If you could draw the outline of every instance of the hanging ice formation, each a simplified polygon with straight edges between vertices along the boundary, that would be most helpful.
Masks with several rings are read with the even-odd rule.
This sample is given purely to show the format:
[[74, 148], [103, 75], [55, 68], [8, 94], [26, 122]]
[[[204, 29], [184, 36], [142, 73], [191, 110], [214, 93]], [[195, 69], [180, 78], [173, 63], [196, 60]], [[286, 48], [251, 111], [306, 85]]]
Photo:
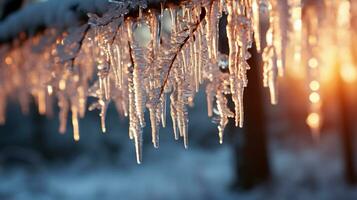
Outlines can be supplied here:
[[[184, 147], [188, 147], [188, 114], [187, 107], [193, 105], [195, 95], [203, 84], [206, 88], [208, 114], [218, 126], [219, 143], [223, 143], [223, 133], [230, 117], [234, 118], [236, 126], [243, 127], [243, 92], [248, 83], [247, 72], [251, 66], [246, 62], [250, 57], [249, 49], [255, 41], [258, 51], [262, 52], [264, 64], [263, 84], [270, 89], [271, 103], [277, 104], [277, 95], [276, 84], [278, 75], [282, 75], [287, 62], [291, 64], [301, 59], [301, 0], [200, 0], [184, 1], [179, 5], [166, 2], [161, 4], [161, 8], [149, 9], [146, 1], [112, 1], [112, 7], [101, 17], [94, 14], [88, 14], [89, 20], [87, 24], [62, 32], [55, 29], [48, 29], [31, 37], [27, 37], [23, 34], [10, 45], [5, 44], [0, 47], [2, 65], [0, 72], [0, 122], [5, 123], [6, 102], [10, 96], [16, 93], [24, 112], [26, 112], [30, 96], [34, 97], [38, 105], [39, 114], [51, 114], [51, 102], [56, 100], [59, 107], [60, 133], [65, 132], [67, 118], [70, 113], [75, 141], [80, 139], [78, 118], [84, 117], [87, 107], [87, 97], [93, 97], [97, 100], [88, 110], [99, 109], [102, 133], [106, 131], [105, 117], [108, 106], [112, 101], [121, 115], [129, 118], [129, 137], [135, 144], [137, 163], [141, 162], [143, 127], [148, 125], [144, 117], [145, 111], [149, 114], [153, 145], [157, 148], [159, 144], [159, 129], [166, 126], [167, 114], [171, 118], [173, 126], [173, 136], [176, 140], [183, 137]], [[218, 51], [219, 21], [223, 14], [228, 16], [226, 29], [229, 46], [229, 55], [222, 54]], [[265, 36], [261, 28], [262, 15], [269, 16], [269, 30]], [[286, 61], [286, 47], [293, 46], [294, 61]], [[140, 28], [149, 33], [149, 40], [143, 41], [144, 37], [139, 35]], [[227, 94], [231, 94], [234, 110], [230, 109], [227, 104], [228, 100]], [[138, 17], [127, 13], [134, 8], [138, 8], [139, 12]], [[170, 23], [164, 23], [164, 18], [169, 19]], [[262, 45], [266, 38], [266, 47]]]

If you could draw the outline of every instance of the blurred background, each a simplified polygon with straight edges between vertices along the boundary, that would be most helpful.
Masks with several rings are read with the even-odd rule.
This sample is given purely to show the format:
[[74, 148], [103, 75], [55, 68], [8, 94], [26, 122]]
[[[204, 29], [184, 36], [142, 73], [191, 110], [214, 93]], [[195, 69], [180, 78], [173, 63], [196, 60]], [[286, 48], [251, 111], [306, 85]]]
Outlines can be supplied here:
[[[196, 99], [194, 107], [189, 109], [189, 150], [184, 150], [183, 142], [174, 140], [170, 121], [167, 128], [160, 130], [160, 149], [154, 149], [151, 144], [150, 126], [145, 128], [144, 135], [143, 165], [136, 164], [134, 145], [128, 137], [128, 119], [119, 117], [112, 103], [107, 112], [107, 133], [102, 134], [100, 130], [100, 120], [96, 111], [88, 112], [85, 118], [80, 120], [81, 141], [73, 142], [71, 128], [64, 134], [58, 134], [58, 109], [49, 117], [38, 115], [34, 101], [29, 114], [23, 115], [17, 102], [7, 106], [6, 124], [0, 127], [0, 200], [25, 199], [47, 200], [52, 199], [84, 199], [89, 200], [136, 199], [231, 199], [252, 200], [256, 199], [277, 200], [303, 200], [307, 199], [322, 200], [357, 200], [357, 190], [356, 161], [357, 157], [356, 142], [357, 125], [353, 122], [357, 115], [357, 75], [355, 69], [345, 72], [337, 73], [326, 71], [326, 81], [322, 80], [319, 96], [323, 101], [319, 118], [319, 134], [312, 129], [317, 122], [309, 117], [311, 101], [311, 85], [304, 71], [288, 70], [285, 77], [279, 80], [279, 103], [275, 106], [270, 104], [268, 90], [263, 88], [260, 68], [254, 67], [248, 72], [249, 85], [245, 92], [245, 123], [243, 129], [235, 128], [231, 122], [226, 130], [223, 145], [218, 144], [218, 130], [207, 114], [205, 93], [202, 89]], [[2, 0], [0, 4], [0, 21], [26, 4], [36, 1]], [[251, 66], [262, 66], [261, 57], [253, 47], [251, 52], [253, 56], [249, 61]], [[224, 38], [222, 38], [220, 51], [225, 52]]]

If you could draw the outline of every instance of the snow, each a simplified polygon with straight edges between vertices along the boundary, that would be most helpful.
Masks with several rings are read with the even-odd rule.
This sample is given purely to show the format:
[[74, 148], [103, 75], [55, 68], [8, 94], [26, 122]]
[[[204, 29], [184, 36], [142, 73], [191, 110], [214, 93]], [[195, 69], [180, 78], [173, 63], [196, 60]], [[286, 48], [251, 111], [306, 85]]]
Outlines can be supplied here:
[[18, 35], [18, 33], [25, 31], [32, 33], [39, 27], [54, 27], [61, 28], [65, 27], [78, 25], [80, 21], [80, 14], [88, 12], [97, 12], [101, 13], [108, 9], [109, 4], [107, 1], [97, 0], [88, 0], [84, 1], [78, 0], [53, 0], [49, 1], [31, 4], [27, 6], [19, 11], [11, 15], [0, 23], [0, 38], [2, 41], [10, 39]]
[[335, 152], [336, 142], [336, 135], [331, 134], [321, 139], [319, 144], [300, 142], [303, 148], [291, 146], [290, 148], [280, 144], [273, 142], [271, 149], [272, 163], [274, 175], [272, 181], [248, 192], [236, 192], [230, 189], [230, 185], [234, 176], [231, 150], [228, 145], [223, 145], [211, 150], [206, 150], [196, 145], [185, 151], [179, 142], [163, 142], [159, 149], [149, 148], [145, 150], [144, 159], [144, 164], [140, 165], [135, 164], [133, 152], [129, 156], [133, 159], [113, 163], [105, 162], [96, 162], [96, 159], [90, 156], [82, 156], [70, 162], [61, 162], [48, 164], [35, 170], [31, 170], [21, 167], [16, 167], [8, 169], [4, 168], [0, 171], [0, 199], [88, 199], [170, 199], [240, 199], [244, 200], [263, 199], [293, 199], [299, 200], [312, 199], [316, 200], [357, 199], [357, 188], [350, 188], [344, 185], [342, 178], [342, 168], [341, 161], [337, 159], [339, 152]]
[[[147, 198], [152, 199], [200, 199], [206, 195], [217, 198], [219, 193], [224, 192], [229, 179], [229, 165], [227, 165], [229, 158], [227, 148], [207, 154], [201, 150], [181, 151], [182, 147], [174, 146], [175, 152], [170, 151], [172, 155], [153, 155], [159, 152], [152, 152], [153, 156], [160, 156], [159, 160], [149, 159], [141, 166], [135, 164], [126, 169], [118, 165], [107, 165], [105, 164], [93, 167], [93, 160], [86, 159], [82, 159], [72, 163], [68, 166], [67, 164], [61, 164], [54, 166], [50, 166], [35, 172], [30, 172], [20, 168], [11, 170], [11, 172], [5, 174], [1, 173], [1, 179], [6, 180], [0, 184], [0, 196], [7, 196], [16, 199], [55, 199], [59, 198], [66, 199], [105, 199], [143, 199]], [[163, 151], [173, 147], [168, 146], [161, 149]], [[216, 182], [215, 180], [226, 180], [223, 182]], [[216, 187], [216, 189], [212, 190], [209, 189]]]

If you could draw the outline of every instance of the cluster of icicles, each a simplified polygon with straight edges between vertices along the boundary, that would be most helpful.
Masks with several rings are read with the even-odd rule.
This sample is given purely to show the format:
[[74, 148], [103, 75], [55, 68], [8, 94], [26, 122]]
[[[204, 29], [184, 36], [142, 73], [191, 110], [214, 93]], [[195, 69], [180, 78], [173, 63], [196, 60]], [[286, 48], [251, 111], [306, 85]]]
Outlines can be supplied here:
[[[137, 163], [141, 162], [143, 130], [147, 123], [144, 116], [144, 112], [149, 112], [153, 146], [159, 147], [159, 126], [166, 127], [167, 114], [171, 117], [175, 139], [183, 138], [185, 148], [188, 144], [188, 116], [187, 107], [193, 105], [195, 95], [204, 83], [207, 97], [208, 114], [218, 125], [220, 143], [222, 143], [224, 129], [230, 118], [234, 118], [236, 126], [243, 127], [243, 92], [248, 83], [246, 74], [250, 67], [247, 62], [251, 55], [248, 51], [255, 41], [258, 51], [262, 51], [264, 66], [264, 85], [270, 88], [271, 100], [273, 104], [277, 103], [276, 86], [277, 75], [282, 75], [286, 61], [286, 49], [289, 37], [296, 42], [294, 53], [301, 53], [301, 35], [301, 14], [301, 2], [297, 0], [195, 0], [173, 6], [162, 4], [161, 9], [146, 9], [145, 3], [139, 6], [139, 13], [137, 17], [125, 16], [125, 12], [117, 11], [124, 8], [120, 2], [113, 1], [113, 8], [101, 17], [89, 13], [89, 23], [62, 33], [52, 28], [25, 40], [23, 35], [11, 45], [4, 45], [0, 48], [3, 63], [0, 72], [0, 122], [4, 123], [6, 102], [10, 96], [16, 94], [24, 112], [28, 112], [28, 105], [32, 96], [37, 101], [39, 114], [47, 114], [52, 112], [52, 102], [56, 101], [60, 109], [60, 133], [65, 132], [68, 114], [71, 118], [75, 140], [80, 140], [78, 119], [84, 117], [87, 107], [87, 97], [94, 97], [97, 101], [89, 106], [89, 110], [100, 109], [101, 131], [106, 132], [105, 118], [109, 103], [114, 102], [119, 113], [129, 118], [129, 137], [135, 144]], [[219, 21], [223, 15], [227, 15], [227, 24], [226, 29], [229, 46], [229, 55], [222, 54], [218, 51]], [[262, 50], [261, 22], [262, 16], [269, 16], [269, 29], [266, 35], [266, 47]], [[139, 29], [149, 32], [150, 38], [146, 43], [140, 40]], [[234, 111], [227, 106], [228, 100], [227, 93], [231, 96], [234, 106]], [[289, 28], [292, 23], [294, 29]]]

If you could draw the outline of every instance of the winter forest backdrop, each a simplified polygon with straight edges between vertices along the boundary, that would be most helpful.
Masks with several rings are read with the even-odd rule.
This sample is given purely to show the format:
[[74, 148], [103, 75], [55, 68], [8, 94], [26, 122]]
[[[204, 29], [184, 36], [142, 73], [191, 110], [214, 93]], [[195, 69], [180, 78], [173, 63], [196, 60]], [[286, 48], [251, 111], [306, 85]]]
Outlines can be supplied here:
[[[151, 146], [150, 126], [144, 127], [143, 164], [137, 165], [135, 158], [135, 149], [128, 137], [128, 119], [118, 115], [113, 104], [109, 105], [106, 122], [107, 132], [102, 135], [98, 111], [88, 112], [85, 118], [79, 120], [80, 125], [81, 139], [77, 142], [73, 141], [72, 128], [67, 129], [66, 134], [59, 134], [58, 108], [54, 106], [54, 113], [49, 116], [39, 115], [33, 99], [29, 112], [24, 116], [17, 101], [9, 101], [6, 112], [6, 123], [0, 126], [0, 200], [34, 199], [38, 200], [113, 199], [195, 199], [292, 200], [353, 200], [357, 199], [356, 153], [357, 139], [356, 135], [357, 127], [353, 120], [357, 117], [357, 82], [355, 77], [345, 81], [337, 79], [321, 86], [323, 122], [319, 136], [312, 134], [305, 117], [309, 114], [309, 92], [304, 72], [291, 70], [279, 81], [278, 90], [279, 104], [270, 105], [269, 91], [263, 88], [261, 72], [263, 68], [253, 67], [248, 71], [249, 84], [244, 94], [245, 123], [243, 128], [237, 128], [231, 120], [225, 131], [224, 144], [219, 144], [216, 126], [207, 115], [205, 91], [201, 89], [196, 98], [193, 107], [189, 107], [189, 149], [184, 149], [182, 142], [173, 140], [172, 124], [169, 119], [167, 127], [160, 130], [160, 146], [157, 150]], [[34, 0], [0, 0], [0, 25], [14, 13], [28, 6], [45, 2]], [[254, 45], [250, 51], [252, 56], [247, 62], [252, 66], [263, 66], [261, 56]], [[227, 37], [219, 36], [219, 48], [222, 53], [228, 53]], [[224, 27], [227, 22], [223, 17], [219, 27]], [[14, 29], [25, 24], [13, 24]], [[54, 5], [59, 4], [60, 0], [52, 0]], [[222, 28], [221, 35], [226, 34]], [[0, 33], [1, 38], [7, 35]]]

